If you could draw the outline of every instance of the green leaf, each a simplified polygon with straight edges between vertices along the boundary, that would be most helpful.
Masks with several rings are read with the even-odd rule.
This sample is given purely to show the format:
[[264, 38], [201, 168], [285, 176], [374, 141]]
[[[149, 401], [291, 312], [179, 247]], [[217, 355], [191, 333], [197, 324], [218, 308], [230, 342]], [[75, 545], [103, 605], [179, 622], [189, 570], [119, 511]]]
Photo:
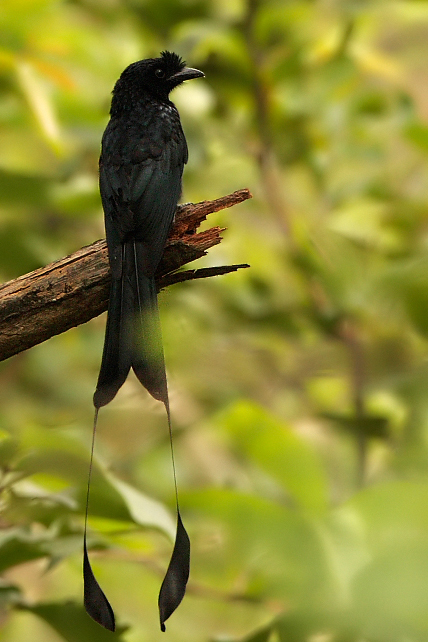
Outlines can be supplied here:
[[[151, 528], [157, 528], [171, 538], [175, 537], [175, 523], [166, 507], [108, 471], [98, 457], [93, 462], [90, 493], [89, 516], [132, 523]], [[64, 492], [71, 484], [76, 487], [81, 512], [85, 505], [89, 458], [80, 443], [60, 435], [48, 435], [42, 449], [35, 449], [21, 461], [21, 469], [40, 486], [50, 492], [60, 490]]]
[[148, 527], [156, 528], [162, 531], [174, 541], [176, 527], [175, 522], [170, 513], [163, 504], [149, 497], [134, 487], [126, 483], [109, 473], [106, 476], [108, 480], [123, 498], [131, 516], [136, 523]]
[[363, 569], [354, 582], [355, 617], [363, 639], [375, 639], [380, 642], [399, 642], [405, 640], [425, 641], [428, 637], [428, 620], [426, 616], [428, 609], [428, 542], [415, 547], [406, 543], [377, 557]]
[[323, 512], [327, 505], [327, 480], [320, 460], [313, 448], [293, 431], [289, 426], [261, 407], [249, 401], [240, 401], [227, 410], [220, 418], [220, 422], [232, 438], [235, 446], [268, 474], [277, 480], [286, 491], [290, 494], [300, 507], [315, 513]]
[[251, 595], [252, 585], [250, 579], [254, 579], [256, 591], [262, 590], [283, 600], [290, 599], [294, 603], [307, 604], [330, 599], [331, 578], [324, 550], [324, 544], [319, 535], [317, 523], [306, 518], [299, 512], [259, 497], [226, 489], [209, 489], [202, 491], [182, 494], [182, 505], [204, 514], [206, 520], [219, 520], [222, 525], [222, 547], [217, 550], [215, 562], [217, 578], [223, 571], [225, 579], [236, 573], [242, 578], [243, 568], [248, 576], [248, 590]]
[[387, 296], [394, 307], [401, 306], [405, 311], [411, 322], [417, 331], [426, 337], [428, 334], [428, 262], [426, 253], [420, 254], [414, 254], [409, 258], [395, 261], [383, 274], [379, 281], [378, 287], [383, 296]]
[[409, 140], [422, 149], [422, 150], [427, 151], [428, 149], [428, 127], [420, 122], [415, 121], [411, 123], [406, 127], [405, 132]]
[[12, 528], [2, 532], [0, 536], [0, 573], [13, 566], [46, 556], [46, 550], [44, 546], [46, 540], [44, 536], [31, 534], [20, 528]]
[[[90, 496], [90, 515], [107, 519], [132, 522], [144, 526], [157, 528], [170, 537], [174, 537], [175, 531], [174, 521], [165, 506], [118, 478], [107, 470], [97, 457], [93, 463]], [[89, 458], [79, 443], [59, 435], [51, 436], [43, 445], [45, 450], [35, 450], [21, 462], [21, 468], [39, 484], [47, 488], [55, 490], [71, 483], [78, 489], [79, 503], [82, 511], [86, 500], [86, 484], [88, 472]]]
[[414, 545], [418, 546], [426, 541], [428, 529], [428, 483], [395, 480], [362, 490], [346, 503], [346, 510], [351, 511], [364, 529], [366, 540], [372, 552], [376, 554], [385, 553], [386, 549], [394, 550], [396, 546], [400, 547], [406, 544], [410, 547]]

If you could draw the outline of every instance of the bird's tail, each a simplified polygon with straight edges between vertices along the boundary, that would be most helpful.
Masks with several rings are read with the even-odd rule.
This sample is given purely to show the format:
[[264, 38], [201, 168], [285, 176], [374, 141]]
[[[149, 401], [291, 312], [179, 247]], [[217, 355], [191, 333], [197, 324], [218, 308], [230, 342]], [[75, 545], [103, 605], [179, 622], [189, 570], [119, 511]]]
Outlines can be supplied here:
[[126, 379], [131, 367], [142, 384], [154, 398], [168, 405], [168, 395], [155, 281], [153, 276], [147, 276], [147, 270], [143, 243], [136, 241], [125, 242], [122, 248], [122, 268], [120, 278], [112, 278], [104, 347], [102, 361], [96, 390], [94, 396], [94, 404], [96, 408], [106, 405], [112, 400]]
[[[102, 363], [94, 397], [95, 413], [93, 437], [94, 440], [99, 408], [110, 402], [124, 382], [131, 367], [142, 384], [154, 398], [164, 403], [167, 415], [173, 468], [177, 516], [177, 528], [174, 549], [159, 595], [159, 609], [161, 630], [165, 632], [165, 622], [178, 606], [184, 596], [189, 575], [190, 553], [190, 541], [181, 520], [172, 443], [172, 434], [170, 412], [155, 281], [147, 267], [144, 245], [136, 241], [129, 241], [123, 245], [122, 252], [121, 272], [118, 277], [113, 273]], [[94, 576], [88, 557], [86, 545], [86, 528], [89, 500], [90, 473], [89, 474], [86, 507], [84, 547], [85, 607], [90, 616], [109, 630], [114, 631], [115, 625], [112, 608]]]

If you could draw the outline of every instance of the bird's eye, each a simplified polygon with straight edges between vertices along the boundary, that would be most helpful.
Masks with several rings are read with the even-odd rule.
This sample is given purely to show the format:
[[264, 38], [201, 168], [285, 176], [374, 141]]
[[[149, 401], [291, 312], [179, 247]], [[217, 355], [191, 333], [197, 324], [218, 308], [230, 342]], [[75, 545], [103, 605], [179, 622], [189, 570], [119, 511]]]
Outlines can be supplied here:
[[165, 72], [164, 70], [159, 68], [160, 69], [156, 69], [154, 73], [157, 78], [161, 79], [165, 77]]

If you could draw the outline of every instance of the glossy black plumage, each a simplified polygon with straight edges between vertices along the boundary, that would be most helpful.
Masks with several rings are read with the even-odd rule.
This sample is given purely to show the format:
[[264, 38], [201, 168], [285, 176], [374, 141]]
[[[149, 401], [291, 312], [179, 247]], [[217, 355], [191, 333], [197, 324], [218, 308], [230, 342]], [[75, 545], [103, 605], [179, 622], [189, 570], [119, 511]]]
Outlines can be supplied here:
[[[154, 275], [161, 258], [180, 194], [183, 169], [188, 157], [187, 145], [177, 109], [169, 99], [170, 91], [186, 80], [203, 76], [201, 71], [189, 68], [175, 53], [163, 52], [159, 58], [143, 60], [132, 64], [125, 69], [114, 88], [109, 122], [103, 136], [100, 163], [100, 190], [104, 212], [107, 241], [112, 278], [103, 356], [94, 399], [95, 413], [94, 432], [99, 408], [110, 402], [123, 384], [131, 368], [150, 394], [165, 405], [171, 435], [168, 394]], [[177, 490], [177, 531], [173, 553], [159, 596], [161, 629], [165, 630], [165, 622], [183, 598], [189, 573], [190, 543], [180, 517]], [[85, 527], [84, 563], [85, 607], [90, 616], [110, 630], [114, 630], [114, 614], [92, 571], [87, 553]]]
[[100, 189], [105, 216], [106, 231], [112, 277], [112, 283], [103, 358], [94, 401], [97, 408], [107, 404], [115, 395], [125, 380], [131, 366], [141, 382], [156, 399], [166, 402], [167, 393], [165, 371], [158, 319], [154, 274], [159, 263], [181, 191], [181, 177], [189, 153], [177, 110], [169, 98], [169, 92], [184, 80], [202, 76], [202, 72], [186, 68], [183, 62], [176, 54], [165, 52], [159, 58], [140, 61], [132, 64], [123, 72], [114, 89], [111, 110], [111, 118], [103, 136], [100, 163]]

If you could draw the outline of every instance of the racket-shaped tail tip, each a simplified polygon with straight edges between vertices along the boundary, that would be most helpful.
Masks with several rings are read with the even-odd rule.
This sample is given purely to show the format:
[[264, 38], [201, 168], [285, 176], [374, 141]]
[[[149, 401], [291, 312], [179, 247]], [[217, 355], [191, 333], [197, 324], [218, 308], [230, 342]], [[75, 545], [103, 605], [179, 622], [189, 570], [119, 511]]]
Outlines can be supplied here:
[[83, 567], [84, 589], [84, 604], [87, 614], [96, 622], [111, 632], [115, 632], [115, 618], [113, 610], [104, 593], [100, 587], [93, 573], [89, 560], [85, 542], [84, 546]]
[[190, 563], [190, 541], [181, 519], [179, 512], [177, 518], [177, 530], [174, 548], [168, 568], [160, 590], [158, 604], [159, 604], [160, 624], [161, 631], [165, 632], [165, 622], [177, 608], [181, 602], [185, 594], [187, 582], [189, 577]]

